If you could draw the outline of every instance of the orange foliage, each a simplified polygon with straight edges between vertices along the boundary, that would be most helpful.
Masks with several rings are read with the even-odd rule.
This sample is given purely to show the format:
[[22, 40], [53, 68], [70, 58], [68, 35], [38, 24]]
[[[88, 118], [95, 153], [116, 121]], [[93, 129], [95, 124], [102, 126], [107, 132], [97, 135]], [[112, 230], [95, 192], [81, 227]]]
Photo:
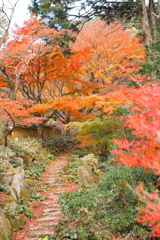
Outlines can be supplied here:
[[[50, 59], [53, 59], [56, 54], [57, 56], [57, 51], [60, 51], [60, 48], [57, 43], [56, 39], [61, 37], [66, 34], [67, 30], [59, 32], [53, 29], [47, 27], [33, 16], [29, 20], [25, 22], [23, 28], [18, 28], [13, 32], [12, 39], [7, 43], [5, 48], [0, 52], [0, 86], [9, 88], [9, 90], [16, 94], [19, 84], [24, 76], [27, 78], [27, 74], [26, 75], [27, 69], [30, 74], [28, 78], [33, 77], [34, 73], [36, 75], [35, 69], [37, 72], [40, 68], [38, 67], [42, 68], [41, 73], [45, 74], [43, 70], [43, 66], [49, 67], [45, 64], [48, 59], [44, 57], [46, 53], [50, 53]], [[42, 82], [40, 78], [35, 77], [37, 81]], [[40, 60], [42, 65], [38, 65]], [[35, 82], [32, 85], [34, 86]]]
[[20, 102], [5, 98], [0, 98], [0, 107], [1, 119], [6, 120], [6, 121], [11, 120], [22, 125], [27, 125], [38, 124], [44, 121], [46, 119], [44, 118], [40, 118], [31, 116], [31, 115], [28, 109], [27, 109], [23, 106], [22, 106]]
[[76, 41], [72, 46], [73, 51], [77, 52], [77, 51], [85, 49], [90, 51], [90, 58], [87, 62], [85, 61], [83, 66], [84, 74], [84, 78], [90, 81], [95, 83], [99, 82], [105, 84], [111, 84], [115, 83], [116, 85], [128, 80], [128, 75], [137, 69], [140, 62], [145, 59], [144, 46], [139, 43], [140, 38], [132, 37], [131, 35], [122, 25], [117, 23], [113, 23], [109, 26], [104, 22], [100, 20], [95, 20], [89, 22], [85, 24], [80, 32]]

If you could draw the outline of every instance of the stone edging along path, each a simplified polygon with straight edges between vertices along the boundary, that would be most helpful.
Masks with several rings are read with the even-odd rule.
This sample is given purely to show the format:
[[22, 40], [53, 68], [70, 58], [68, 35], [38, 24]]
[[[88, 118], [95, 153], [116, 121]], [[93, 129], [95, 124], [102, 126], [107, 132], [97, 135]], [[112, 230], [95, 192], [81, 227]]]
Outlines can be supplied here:
[[33, 209], [33, 213], [37, 216], [32, 219], [27, 221], [27, 223], [25, 227], [22, 231], [13, 233], [11, 240], [37, 240], [39, 237], [42, 238], [46, 236], [54, 236], [55, 231], [55, 227], [59, 222], [62, 218], [62, 215], [60, 207], [58, 203], [58, 199], [60, 195], [66, 192], [71, 191], [78, 188], [78, 185], [70, 182], [65, 182], [63, 178], [58, 173], [63, 170], [63, 168], [67, 163], [71, 154], [66, 152], [56, 156], [55, 160], [50, 162], [46, 167], [46, 170], [41, 174], [42, 178], [40, 183], [47, 184], [48, 188], [45, 193], [41, 193], [41, 196], [47, 197], [47, 199], [36, 203], [31, 203], [31, 208]]

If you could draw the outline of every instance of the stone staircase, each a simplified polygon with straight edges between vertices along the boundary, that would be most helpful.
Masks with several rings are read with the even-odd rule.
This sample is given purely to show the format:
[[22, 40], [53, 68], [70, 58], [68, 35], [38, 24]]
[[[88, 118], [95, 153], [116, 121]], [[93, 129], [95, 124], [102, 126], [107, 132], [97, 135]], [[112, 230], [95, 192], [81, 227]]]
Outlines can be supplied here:
[[[53, 161], [47, 166], [45, 171], [42, 175], [41, 183], [42, 182], [47, 184], [48, 188], [45, 194], [45, 196], [49, 198], [48, 199], [41, 202], [43, 206], [43, 212], [36, 220], [36, 224], [34, 227], [30, 227], [27, 229], [27, 233], [25, 237], [21, 240], [38, 240], [38, 238], [43, 238], [47, 236], [51, 239], [56, 240], [55, 233], [55, 226], [58, 225], [59, 221], [62, 219], [62, 215], [61, 211], [60, 206], [58, 203], [58, 199], [60, 195], [68, 191], [68, 187], [62, 178], [58, 173], [63, 170], [63, 167], [67, 164], [69, 156], [68, 152], [67, 154], [61, 154]], [[11, 240], [15, 240], [17, 239], [13, 239]]]

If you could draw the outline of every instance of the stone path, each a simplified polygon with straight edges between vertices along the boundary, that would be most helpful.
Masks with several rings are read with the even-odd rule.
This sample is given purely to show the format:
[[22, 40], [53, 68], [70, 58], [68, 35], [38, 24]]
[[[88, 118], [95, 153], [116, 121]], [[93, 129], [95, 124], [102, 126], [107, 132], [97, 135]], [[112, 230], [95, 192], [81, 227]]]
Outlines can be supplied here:
[[70, 153], [64, 153], [66, 154], [61, 154], [56, 157], [56, 159], [49, 164], [47, 165], [46, 169], [42, 175], [41, 183], [46, 183], [48, 187], [44, 195], [47, 199], [38, 203], [41, 205], [41, 212], [37, 218], [33, 220], [33, 224], [32, 225], [32, 220], [28, 228], [26, 231], [25, 237], [21, 238], [16, 237], [12, 237], [12, 240], [18, 240], [16, 239], [27, 240], [36, 240], [40, 237], [41, 238], [46, 236], [50, 237], [54, 240], [56, 240], [55, 236], [54, 235], [55, 231], [55, 227], [62, 218], [62, 214], [61, 211], [60, 206], [58, 203], [58, 199], [60, 195], [68, 191], [68, 189], [73, 190], [77, 188], [77, 186], [72, 184], [73, 183], [66, 183], [63, 178], [59, 174], [59, 172], [63, 170], [63, 167], [67, 164], [69, 157]]

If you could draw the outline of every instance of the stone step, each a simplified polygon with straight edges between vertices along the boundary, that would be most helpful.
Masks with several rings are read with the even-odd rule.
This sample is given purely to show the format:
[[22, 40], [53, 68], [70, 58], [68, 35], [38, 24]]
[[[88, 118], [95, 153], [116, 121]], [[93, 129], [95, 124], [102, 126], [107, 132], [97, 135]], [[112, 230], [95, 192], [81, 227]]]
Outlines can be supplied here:
[[27, 231], [31, 231], [42, 230], [43, 228], [44, 227], [37, 226], [35, 227], [34, 227], [27, 229]]
[[52, 170], [56, 171], [61, 170], [64, 168], [65, 164], [63, 165], [58, 166], [55, 168], [56, 167], [52, 167], [48, 169], [49, 171]]
[[61, 166], [57, 166], [56, 168], [52, 167], [47, 170], [51, 171], [53, 170], [54, 171], [62, 170], [65, 166], [66, 165], [69, 163], [67, 161], [65, 164]]
[[51, 180], [52, 181], [47, 180], [43, 182], [46, 182], [44, 183], [50, 184], [57, 183], [57, 181]]
[[44, 213], [53, 212], [61, 210], [60, 207], [56, 207], [58, 208], [51, 208], [43, 209], [43, 211]]
[[57, 226], [58, 224], [58, 222], [47, 222], [49, 223], [44, 223], [43, 225], [44, 227], [48, 227]]
[[37, 240], [37, 238], [28, 238], [26, 239], [20, 239], [23, 240]]
[[62, 183], [57, 183], [57, 181], [54, 185], [50, 186], [49, 185], [50, 189], [54, 189], [55, 188], [56, 189], [58, 187], [67, 187], [66, 184]]
[[47, 178], [48, 180], [48, 178], [57, 179], [60, 177], [56, 175], [57, 176], [44, 176], [43, 179]]
[[62, 154], [61, 156], [57, 156], [53, 163], [47, 166], [43, 177], [43, 173], [41, 178], [40, 185], [41, 185], [45, 184], [49, 186], [46, 189], [46, 195], [48, 199], [41, 202], [42, 203], [44, 207], [43, 212], [38, 218], [36, 221], [36, 226], [28, 228], [27, 231], [27, 236], [20, 240], [38, 240], [38, 238], [43, 238], [48, 236], [50, 240], [51, 239], [58, 240], [56, 239], [54, 230], [50, 230], [50, 229], [54, 229], [54, 227], [58, 225], [59, 221], [63, 219], [61, 209], [61, 207], [57, 200], [58, 200], [60, 194], [62, 194], [67, 192], [69, 191], [64, 191], [63, 187], [67, 187], [67, 185], [64, 179], [59, 172], [63, 172], [63, 169], [66, 164], [68, 164], [68, 154]]
[[55, 234], [53, 230], [52, 231], [42, 230], [44, 231], [39, 231], [31, 233], [28, 233], [29, 238], [30, 236], [33, 237], [43, 237], [50, 236], [54, 236]]
[[51, 195], [58, 195], [63, 194], [69, 192], [67, 191], [54, 191], [46, 193], [50, 196]]
[[47, 192], [56, 191], [62, 191], [62, 187], [56, 186], [58, 187], [54, 189], [54, 188], [49, 189], [49, 191]]
[[43, 204], [47, 205], [48, 208], [52, 207], [52, 208], [56, 207], [60, 207], [60, 205], [56, 203], [55, 205], [52, 201], [45, 201], [47, 202], [43, 202]]
[[47, 195], [48, 199], [52, 199], [51, 198], [56, 200], [57, 202], [59, 195], [58, 194], [52, 193], [48, 193]]
[[67, 191], [59, 191], [55, 192], [55, 194], [61, 194], [69, 192]]
[[58, 217], [45, 216], [47, 217], [42, 217], [42, 218], [35, 220], [38, 222], [51, 221], [58, 220], [62, 219], [60, 217], [56, 218]]
[[62, 212], [61, 211], [57, 212], [59, 211], [55, 212], [51, 212], [43, 213], [42, 216], [54, 216], [62, 214]]

